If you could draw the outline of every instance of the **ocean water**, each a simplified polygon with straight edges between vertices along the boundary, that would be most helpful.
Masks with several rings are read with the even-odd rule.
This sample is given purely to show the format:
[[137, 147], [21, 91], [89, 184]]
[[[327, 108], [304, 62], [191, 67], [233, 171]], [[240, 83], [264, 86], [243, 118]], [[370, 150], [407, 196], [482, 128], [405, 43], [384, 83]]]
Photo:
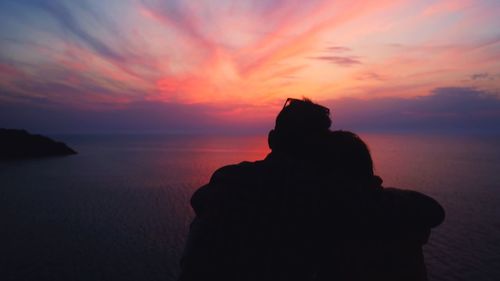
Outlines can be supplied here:
[[[223, 137], [151, 135], [67, 135], [55, 137], [64, 141], [80, 153], [74, 156], [0, 163], [0, 280], [175, 280], [179, 270], [179, 260], [193, 213], [189, 205], [189, 198], [196, 189], [208, 181], [212, 172], [220, 166], [248, 160], [262, 159], [269, 152], [265, 136], [227, 136]], [[417, 190], [433, 196], [445, 207], [447, 214], [446, 221], [432, 232], [429, 242], [424, 249], [430, 280], [500, 280], [500, 136], [447, 136], [404, 134], [360, 134], [370, 147], [374, 159], [376, 172], [384, 179], [384, 185]]]

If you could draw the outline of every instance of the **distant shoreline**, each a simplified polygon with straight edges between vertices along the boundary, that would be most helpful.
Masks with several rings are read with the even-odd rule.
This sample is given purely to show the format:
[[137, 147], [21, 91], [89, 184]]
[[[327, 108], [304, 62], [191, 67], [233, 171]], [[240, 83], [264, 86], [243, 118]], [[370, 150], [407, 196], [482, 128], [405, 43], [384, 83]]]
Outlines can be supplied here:
[[77, 154], [77, 152], [62, 142], [59, 142], [45, 136], [34, 134], [30, 134], [27, 130], [13, 129], [0, 129], [0, 160], [6, 160], [27, 159], [71, 155]]

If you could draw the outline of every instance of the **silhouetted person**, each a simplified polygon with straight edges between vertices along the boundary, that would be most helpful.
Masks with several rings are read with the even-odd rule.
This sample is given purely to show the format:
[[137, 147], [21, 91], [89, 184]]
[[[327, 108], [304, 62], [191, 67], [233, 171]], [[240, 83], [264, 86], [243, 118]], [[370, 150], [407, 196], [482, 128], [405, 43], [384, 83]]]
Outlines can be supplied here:
[[[432, 227], [420, 214], [430, 212], [435, 206], [435, 201], [416, 192], [394, 197], [380, 187], [381, 180], [373, 175], [371, 167], [356, 175], [349, 176], [349, 172], [358, 173], [362, 161], [355, 161], [351, 152], [341, 154], [342, 149], [336, 150], [342, 145], [329, 130], [330, 125], [329, 110], [308, 100], [288, 99], [276, 120], [275, 128], [269, 132], [268, 141], [272, 151], [264, 160], [223, 167], [214, 173], [209, 183], [196, 191], [191, 200], [196, 216], [192, 224], [181, 266], [181, 280], [365, 280], [349, 278], [364, 276], [350, 274], [351, 270], [363, 270], [368, 267], [368, 273], [377, 268], [368, 255], [376, 250], [389, 248], [386, 244], [404, 235], [421, 237], [420, 230]], [[382, 245], [364, 253], [362, 245], [375, 245]], [[374, 239], [370, 242], [363, 231], [372, 231]], [[343, 160], [353, 161], [352, 169], [342, 165]], [[388, 233], [393, 237], [387, 240], [380, 239]], [[394, 254], [378, 253], [388, 257]], [[364, 255], [361, 260], [356, 254]]]
[[307, 100], [288, 99], [276, 120], [275, 128], [269, 132], [268, 142], [272, 151], [263, 161], [246, 162], [221, 168], [214, 173], [209, 183], [196, 191], [191, 200], [196, 216], [191, 226], [184, 257], [181, 262], [181, 280], [308, 280], [312, 272], [312, 242], [309, 238], [312, 225], [311, 205], [312, 201], [306, 198], [314, 198], [314, 166], [320, 145], [328, 133], [331, 122], [328, 109]]
[[[381, 187], [382, 180], [373, 174], [373, 163], [368, 147], [356, 134], [346, 131], [333, 131], [327, 138], [324, 157], [330, 159], [329, 165], [335, 184], [322, 191], [322, 199], [320, 215], [325, 222], [319, 230], [321, 234], [317, 246], [323, 250], [318, 254], [320, 262], [317, 280], [427, 280], [422, 248], [427, 241], [431, 228], [440, 224], [444, 218], [444, 210], [435, 200], [423, 194], [413, 191]], [[329, 218], [332, 223], [328, 223]]]

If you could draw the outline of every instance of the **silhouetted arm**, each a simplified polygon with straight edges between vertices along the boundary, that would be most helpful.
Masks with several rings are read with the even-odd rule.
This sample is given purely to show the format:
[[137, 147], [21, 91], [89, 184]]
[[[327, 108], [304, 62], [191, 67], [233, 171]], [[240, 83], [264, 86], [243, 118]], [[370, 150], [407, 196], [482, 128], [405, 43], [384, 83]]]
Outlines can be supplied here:
[[388, 271], [393, 278], [387, 278], [384, 280], [427, 280], [427, 276], [422, 248], [422, 245], [426, 244], [429, 238], [432, 228], [437, 226], [443, 222], [445, 215], [443, 207], [435, 200], [429, 196], [415, 191], [392, 188], [385, 188], [381, 190], [383, 204], [390, 213], [385, 216], [391, 218], [389, 230], [391, 230], [387, 246], [386, 257], [390, 264], [395, 265]]
[[196, 215], [191, 225], [184, 253], [181, 262], [181, 270], [180, 281], [197, 280], [221, 280], [223, 276], [227, 274], [229, 270], [225, 265], [227, 261], [223, 260], [228, 257], [223, 253], [228, 250], [225, 242], [227, 234], [224, 227], [226, 221], [227, 205], [231, 189], [230, 182], [227, 172], [232, 168], [224, 167], [214, 173], [209, 183], [196, 191], [191, 199], [191, 203]]
[[[192, 280], [203, 280], [203, 276], [208, 274], [210, 268], [211, 252], [213, 251], [211, 241], [214, 240], [215, 224], [209, 214], [206, 214], [202, 212], [196, 212], [196, 215], [191, 224], [182, 259], [181, 260], [181, 274], [179, 280], [183, 281]], [[211, 188], [208, 184], [201, 189], [209, 189], [203, 191], [204, 193], [209, 191]]]
[[443, 222], [445, 217], [445, 212], [442, 206], [434, 199], [424, 194], [415, 191], [392, 188], [384, 188], [382, 192], [385, 204], [388, 206], [390, 211], [395, 213], [395, 216], [402, 221], [400, 223], [405, 225], [410, 228], [421, 229], [429, 229], [437, 226]]

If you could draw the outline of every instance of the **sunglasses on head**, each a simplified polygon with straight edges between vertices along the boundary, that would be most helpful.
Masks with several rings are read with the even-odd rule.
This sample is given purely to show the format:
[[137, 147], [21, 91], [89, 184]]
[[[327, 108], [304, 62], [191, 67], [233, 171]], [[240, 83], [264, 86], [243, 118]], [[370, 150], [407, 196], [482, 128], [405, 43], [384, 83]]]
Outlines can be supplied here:
[[329, 114], [330, 112], [329, 108], [322, 106], [321, 105], [312, 103], [310, 100], [305, 99], [287, 98], [284, 104], [283, 109], [292, 104], [293, 103], [295, 103], [310, 104], [320, 108]]

